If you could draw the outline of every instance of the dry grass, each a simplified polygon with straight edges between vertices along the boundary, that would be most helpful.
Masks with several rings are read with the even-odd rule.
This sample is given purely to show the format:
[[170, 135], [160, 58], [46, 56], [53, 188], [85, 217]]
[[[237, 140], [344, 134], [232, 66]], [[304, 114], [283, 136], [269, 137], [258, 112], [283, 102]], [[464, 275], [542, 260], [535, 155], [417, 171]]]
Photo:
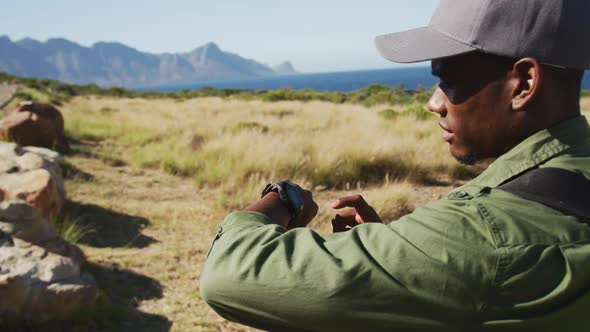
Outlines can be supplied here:
[[216, 186], [227, 181], [242, 182], [253, 176], [260, 176], [265, 179], [286, 178], [305, 180], [315, 186], [340, 187], [358, 181], [364, 183], [379, 183], [387, 176], [392, 179], [410, 179], [420, 182], [436, 180], [431, 175], [452, 177], [458, 174], [473, 173], [450, 158], [446, 145], [440, 143], [440, 133], [434, 121], [420, 121], [410, 114], [388, 120], [379, 115], [380, 108], [368, 108], [356, 105], [340, 105], [321, 102], [287, 102], [267, 103], [260, 101], [226, 101], [216, 98], [193, 99], [188, 101], [97, 98], [78, 98], [69, 106], [67, 130], [71, 135], [84, 138], [111, 139], [131, 147], [122, 158], [137, 167], [160, 168], [172, 174], [192, 176], [199, 186]]
[[583, 97], [581, 100], [581, 109], [584, 114], [587, 118], [588, 117], [590, 116], [590, 97]]

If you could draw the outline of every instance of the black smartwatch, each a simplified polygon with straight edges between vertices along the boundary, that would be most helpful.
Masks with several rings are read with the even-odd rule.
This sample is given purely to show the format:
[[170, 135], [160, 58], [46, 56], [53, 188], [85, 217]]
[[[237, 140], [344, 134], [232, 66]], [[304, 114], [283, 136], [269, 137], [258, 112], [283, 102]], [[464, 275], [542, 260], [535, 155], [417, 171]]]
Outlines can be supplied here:
[[303, 201], [301, 195], [299, 191], [294, 184], [289, 181], [280, 181], [268, 184], [262, 192], [261, 198], [271, 192], [277, 192], [282, 203], [286, 206], [289, 211], [291, 215], [292, 219], [296, 218], [299, 213], [303, 210]]

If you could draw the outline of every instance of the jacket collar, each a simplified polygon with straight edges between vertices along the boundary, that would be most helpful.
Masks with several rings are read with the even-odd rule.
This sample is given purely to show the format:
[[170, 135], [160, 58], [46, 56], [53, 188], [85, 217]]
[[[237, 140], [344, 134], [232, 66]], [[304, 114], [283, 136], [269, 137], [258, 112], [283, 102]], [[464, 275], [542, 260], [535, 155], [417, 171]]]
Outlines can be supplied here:
[[569, 119], [551, 128], [539, 131], [526, 139], [494, 161], [483, 173], [468, 184], [477, 186], [494, 188], [512, 178], [544, 163], [549, 160], [570, 150], [585, 145], [590, 146], [590, 127], [584, 115]]

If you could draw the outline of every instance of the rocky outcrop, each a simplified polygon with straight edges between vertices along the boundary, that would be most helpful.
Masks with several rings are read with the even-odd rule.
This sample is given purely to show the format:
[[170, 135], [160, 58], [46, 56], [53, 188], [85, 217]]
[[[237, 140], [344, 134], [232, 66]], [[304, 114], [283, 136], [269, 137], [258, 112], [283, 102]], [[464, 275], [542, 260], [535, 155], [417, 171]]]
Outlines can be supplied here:
[[0, 143], [0, 200], [22, 200], [40, 210], [43, 216], [48, 217], [57, 215], [65, 200], [65, 193], [63, 180], [59, 164], [60, 156], [55, 152], [47, 149], [31, 147], [21, 147], [13, 143]]
[[64, 120], [60, 111], [52, 105], [48, 104], [27, 102], [21, 105], [0, 121], [0, 139], [11, 141], [23, 146], [31, 146], [42, 147], [52, 149], [54, 148], [61, 152], [67, 152], [69, 148], [64, 132]]
[[59, 238], [50, 222], [35, 208], [22, 201], [5, 201], [0, 203], [0, 318], [19, 319], [42, 321], [54, 319], [64, 319], [80, 309], [88, 308], [94, 305], [97, 290], [95, 280], [88, 274], [81, 272], [80, 267], [85, 258], [80, 249]]
[[31, 147], [22, 147], [12, 143], [0, 143], [0, 320], [5, 319], [42, 321], [66, 318], [76, 311], [93, 306], [95, 301], [97, 288], [93, 277], [80, 271], [85, 261], [84, 253], [77, 247], [68, 243], [59, 237], [54, 227], [46, 217], [58, 215], [65, 199], [64, 185], [59, 164], [60, 156], [55, 152], [47, 149]]

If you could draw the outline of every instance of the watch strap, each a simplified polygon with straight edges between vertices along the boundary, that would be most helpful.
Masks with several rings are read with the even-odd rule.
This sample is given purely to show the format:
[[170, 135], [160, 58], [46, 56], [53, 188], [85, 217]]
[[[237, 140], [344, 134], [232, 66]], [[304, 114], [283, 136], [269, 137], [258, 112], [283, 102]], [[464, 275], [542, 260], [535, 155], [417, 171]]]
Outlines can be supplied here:
[[282, 180], [284, 181], [280, 181], [268, 184], [262, 192], [261, 198], [265, 196], [271, 192], [276, 192], [279, 196], [282, 203], [286, 206], [293, 218], [299, 213], [298, 209], [291, 203], [287, 194], [285, 190], [285, 186], [290, 186], [295, 187], [290, 181]]

